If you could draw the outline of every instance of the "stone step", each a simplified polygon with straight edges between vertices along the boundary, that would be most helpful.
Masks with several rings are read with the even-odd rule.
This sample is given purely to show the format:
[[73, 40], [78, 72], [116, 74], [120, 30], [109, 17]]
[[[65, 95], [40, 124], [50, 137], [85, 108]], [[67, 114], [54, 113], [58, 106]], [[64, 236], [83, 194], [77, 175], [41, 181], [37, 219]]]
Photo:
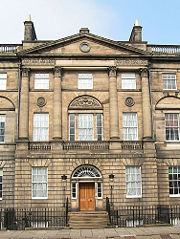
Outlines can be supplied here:
[[70, 228], [78, 228], [76, 229], [85, 228], [105, 228], [109, 222], [109, 220], [107, 212], [91, 212], [87, 211], [89, 212], [77, 212], [69, 213], [69, 224]]

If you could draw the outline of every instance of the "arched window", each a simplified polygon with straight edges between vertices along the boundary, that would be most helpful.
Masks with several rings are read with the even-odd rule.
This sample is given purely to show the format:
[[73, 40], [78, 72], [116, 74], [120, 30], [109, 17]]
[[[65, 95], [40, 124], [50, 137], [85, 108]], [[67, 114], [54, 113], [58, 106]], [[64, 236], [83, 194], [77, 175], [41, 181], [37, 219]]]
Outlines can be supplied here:
[[78, 140], [83, 141], [102, 140], [103, 138], [103, 108], [101, 103], [95, 98], [91, 96], [84, 95], [76, 98], [71, 102], [68, 108], [69, 116], [69, 140], [72, 141]]

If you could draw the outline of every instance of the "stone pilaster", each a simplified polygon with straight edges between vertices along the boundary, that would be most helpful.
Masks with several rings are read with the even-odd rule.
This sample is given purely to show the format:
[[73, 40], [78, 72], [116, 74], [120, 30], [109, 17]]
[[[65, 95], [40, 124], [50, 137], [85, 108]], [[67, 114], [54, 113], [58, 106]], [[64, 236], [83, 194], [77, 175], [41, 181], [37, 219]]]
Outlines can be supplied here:
[[20, 105], [20, 109], [19, 132], [19, 137], [20, 139], [24, 139], [28, 140], [29, 134], [29, 69], [23, 69], [22, 72], [21, 88]]
[[53, 123], [53, 138], [56, 140], [60, 140], [62, 137], [62, 108], [61, 110], [62, 104], [61, 87], [61, 83], [62, 71], [60, 67], [56, 67], [54, 70], [54, 106]]
[[142, 88], [142, 100], [143, 118], [143, 139], [152, 139], [152, 121], [151, 112], [150, 95], [149, 83], [148, 74], [148, 69], [143, 69], [141, 70]]
[[119, 121], [118, 110], [119, 112], [118, 106], [118, 102], [117, 85], [117, 71], [116, 67], [110, 67], [109, 70], [109, 89], [110, 107], [110, 139], [119, 139]]

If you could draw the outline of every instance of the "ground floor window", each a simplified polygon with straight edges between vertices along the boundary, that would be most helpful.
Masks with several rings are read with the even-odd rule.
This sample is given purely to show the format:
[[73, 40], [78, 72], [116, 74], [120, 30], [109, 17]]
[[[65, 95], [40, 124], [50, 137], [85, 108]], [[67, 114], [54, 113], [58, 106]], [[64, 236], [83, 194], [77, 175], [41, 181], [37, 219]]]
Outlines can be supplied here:
[[171, 197], [175, 196], [174, 197], [180, 196], [180, 166], [175, 166], [173, 167], [169, 167], [169, 193]]
[[131, 198], [142, 197], [142, 188], [141, 171], [141, 167], [139, 166], [127, 166], [126, 169], [126, 196], [127, 198]]
[[33, 167], [32, 170], [32, 198], [35, 199], [47, 199], [47, 167]]

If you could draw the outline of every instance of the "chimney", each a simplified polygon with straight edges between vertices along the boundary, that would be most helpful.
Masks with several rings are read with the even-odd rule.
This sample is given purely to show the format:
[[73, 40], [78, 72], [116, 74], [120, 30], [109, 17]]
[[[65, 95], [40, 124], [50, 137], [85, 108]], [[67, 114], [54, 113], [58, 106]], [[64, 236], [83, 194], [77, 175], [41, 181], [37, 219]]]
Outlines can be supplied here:
[[81, 33], [89, 33], [89, 29], [87, 28], [82, 28], [78, 31]]
[[37, 38], [34, 25], [32, 21], [31, 20], [31, 15], [29, 15], [28, 18], [28, 20], [24, 22], [25, 29], [24, 30], [24, 41], [32, 41], [37, 40]]
[[143, 27], [139, 26], [138, 19], [136, 19], [129, 39], [130, 42], [142, 42], [142, 28]]

